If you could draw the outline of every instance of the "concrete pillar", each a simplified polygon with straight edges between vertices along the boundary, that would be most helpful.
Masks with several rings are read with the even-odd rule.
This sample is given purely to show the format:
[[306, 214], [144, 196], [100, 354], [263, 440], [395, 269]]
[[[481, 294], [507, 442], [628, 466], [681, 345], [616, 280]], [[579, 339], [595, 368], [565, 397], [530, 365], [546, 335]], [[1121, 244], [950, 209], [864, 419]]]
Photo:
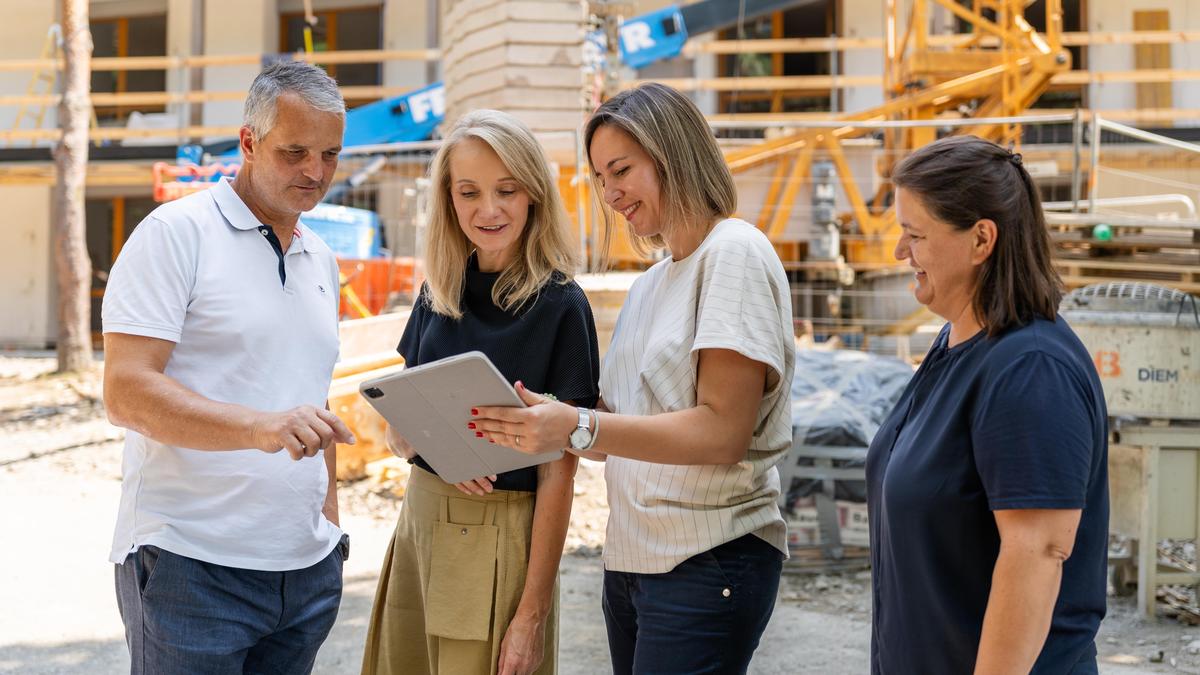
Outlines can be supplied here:
[[[168, 0], [167, 11], [167, 34], [166, 55], [183, 58], [200, 54], [204, 47], [203, 38], [203, 3], [199, 0]], [[202, 77], [199, 69], [177, 68], [166, 71], [166, 87], [168, 92], [180, 92], [195, 91], [202, 88]], [[167, 109], [180, 127], [185, 127], [199, 121], [198, 108], [195, 121], [192, 113], [194, 106], [190, 104], [170, 104]]]
[[[392, 0], [383, 5], [383, 50], [406, 50], [435, 49], [438, 44], [438, 11], [437, 0], [408, 0], [402, 3]], [[437, 80], [441, 76], [436, 62], [407, 61], [390, 61], [383, 64], [382, 82], [384, 86], [395, 86], [419, 88]]]
[[[882, 38], [884, 34], [884, 0], [842, 0], [844, 37], [851, 38]], [[882, 75], [885, 67], [885, 56], [883, 50], [850, 50], [842, 52], [842, 73], [848, 76]], [[849, 87], [842, 89], [841, 111], [851, 113], [883, 104], [882, 86], [877, 85]]]
[[0, 346], [18, 348], [44, 348], [54, 339], [57, 325], [53, 298], [54, 272], [51, 262], [51, 185], [0, 185], [0, 203], [5, 204], [4, 217], [0, 219], [0, 289], [0, 314], [7, 319], [0, 323]]
[[[279, 14], [276, 0], [205, 0], [203, 23], [204, 55], [261, 53], [275, 54], [279, 46]], [[205, 67], [203, 77], [205, 91], [247, 91], [254, 78], [261, 70], [261, 64]], [[240, 124], [244, 101], [244, 97], [234, 100], [208, 102], [203, 104], [202, 120], [205, 126], [235, 126]]]
[[444, 82], [446, 86], [446, 119], [448, 125], [467, 111], [480, 108], [502, 109], [522, 119], [540, 138], [552, 160], [566, 165], [575, 163], [574, 132], [579, 129], [587, 112], [582, 68], [583, 38], [586, 28], [587, 4], [582, 0], [445, 0], [441, 1], [440, 38]]
[[[718, 54], [700, 53], [692, 59], [693, 67], [693, 76], [698, 79], [715, 79], [718, 75]], [[716, 114], [718, 110], [718, 92], [709, 90], [693, 92], [693, 100], [702, 113], [706, 115]], [[711, 42], [715, 39], [716, 33], [711, 32], [705, 34], [689, 38], [689, 42], [700, 44]]]

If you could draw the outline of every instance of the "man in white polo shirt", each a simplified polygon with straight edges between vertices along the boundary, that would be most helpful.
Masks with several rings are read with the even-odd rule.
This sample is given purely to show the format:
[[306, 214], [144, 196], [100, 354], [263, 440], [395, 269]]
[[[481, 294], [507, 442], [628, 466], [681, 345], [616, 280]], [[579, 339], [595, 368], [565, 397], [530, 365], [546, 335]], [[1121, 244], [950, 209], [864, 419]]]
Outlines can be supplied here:
[[336, 83], [319, 68], [296, 62], [269, 66], [254, 80], [247, 98], [239, 141], [245, 161], [236, 179], [161, 206], [138, 225], [113, 267], [104, 298], [105, 375], [104, 400], [111, 422], [127, 429], [121, 499], [111, 557], [116, 566], [116, 589], [134, 673], [308, 673], [336, 617], [341, 597], [341, 571], [347, 544], [338, 526], [334, 444], [355, 442], [347, 427], [326, 408], [326, 397], [338, 351], [338, 272], [334, 254], [314, 233], [303, 228], [298, 216], [321, 201], [337, 168], [346, 111]]

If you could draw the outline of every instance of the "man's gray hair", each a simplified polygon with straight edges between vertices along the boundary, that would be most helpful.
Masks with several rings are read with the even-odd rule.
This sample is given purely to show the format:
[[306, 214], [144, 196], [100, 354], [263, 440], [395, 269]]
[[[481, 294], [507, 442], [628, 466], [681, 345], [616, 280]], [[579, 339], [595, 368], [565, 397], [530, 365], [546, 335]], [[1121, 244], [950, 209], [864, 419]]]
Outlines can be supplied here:
[[292, 92], [318, 111], [345, 115], [345, 104], [336, 81], [322, 69], [309, 63], [290, 61], [281, 61], [268, 66], [256, 77], [251, 86], [244, 105], [243, 124], [249, 127], [255, 138], [262, 139], [273, 129], [276, 119], [278, 97], [285, 92]]

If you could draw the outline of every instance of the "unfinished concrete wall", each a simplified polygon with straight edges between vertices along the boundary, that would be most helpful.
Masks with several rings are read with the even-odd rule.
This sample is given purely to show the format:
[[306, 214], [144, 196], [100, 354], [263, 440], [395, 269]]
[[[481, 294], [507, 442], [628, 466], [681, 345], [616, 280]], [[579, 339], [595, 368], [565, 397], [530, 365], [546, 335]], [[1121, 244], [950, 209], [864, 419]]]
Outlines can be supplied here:
[[[53, 306], [50, 301], [53, 274], [50, 255], [50, 186], [1, 185], [0, 202], [5, 205], [4, 214], [0, 219], [0, 299], [0, 315], [7, 317], [0, 325], [0, 347], [43, 348], [54, 334]], [[0, 59], [30, 59], [39, 57], [50, 26], [58, 20], [55, 2], [19, 2], [6, 7], [4, 21], [0, 21]], [[34, 75], [32, 71], [0, 72], [0, 90], [7, 94], [25, 94]], [[18, 106], [0, 106], [0, 128], [11, 129], [18, 113]], [[56, 108], [51, 106], [46, 109], [42, 127], [51, 128], [57, 125]], [[27, 118], [21, 128], [33, 128], [32, 119]], [[26, 115], [37, 113], [38, 106], [29, 106]], [[25, 148], [30, 143], [23, 141], [11, 145]], [[53, 89], [43, 86], [38, 93]]]
[[0, 289], [0, 315], [6, 318], [0, 324], [0, 347], [44, 348], [54, 335], [56, 324], [52, 288], [54, 276], [51, 260], [51, 230], [50, 226], [51, 186], [0, 185], [0, 203], [5, 205], [5, 216], [0, 222]]
[[[1169, 14], [1169, 29], [1175, 31], [1200, 31], [1200, 6], [1193, 0], [1124, 0], [1120, 2], [1088, 2], [1087, 30], [1094, 32], [1122, 32], [1134, 30], [1133, 13], [1140, 10], [1166, 10]], [[1090, 86], [1090, 107], [1101, 111], [1105, 109], [1132, 109], [1137, 107], [1137, 85], [1133, 83], [1109, 83]], [[1093, 72], [1135, 70], [1135, 45], [1089, 46], [1088, 53], [1088, 67]], [[1187, 80], [1174, 83], [1172, 87], [1172, 107], [1188, 109], [1200, 108], [1200, 80]], [[1171, 68], [1179, 70], [1196, 69], [1200, 63], [1200, 42], [1171, 44]], [[1178, 120], [1176, 126], [1200, 125], [1200, 120]]]
[[[0, 59], [34, 59], [39, 57], [50, 26], [58, 20], [56, 16], [56, 2], [16, 2], [6, 4], [4, 18], [0, 23]], [[0, 91], [12, 95], [22, 95], [26, 93], [34, 73], [30, 71], [0, 71]], [[12, 129], [18, 111], [18, 106], [0, 106], [0, 128]], [[47, 111], [43, 127], [49, 128], [57, 124], [55, 111], [52, 106]], [[22, 128], [32, 128], [32, 121], [25, 121]], [[19, 145], [29, 145], [25, 142]]]
[[470, 110], [482, 108], [502, 109], [520, 118], [538, 134], [552, 159], [561, 163], [575, 163], [574, 133], [581, 125], [587, 112], [582, 69], [582, 47], [587, 18], [586, 3], [580, 0], [445, 0], [441, 3], [440, 34], [444, 82], [446, 86], [446, 119], [448, 124]]
[[[276, 0], [205, 0], [203, 33], [204, 53], [208, 55], [260, 53], [274, 53], [278, 51], [279, 35], [279, 13]], [[205, 67], [203, 77], [205, 91], [246, 91], [262, 67], [251, 65]], [[238, 99], [208, 102], [203, 105], [202, 119], [205, 126], [236, 126], [240, 124], [244, 97]]]

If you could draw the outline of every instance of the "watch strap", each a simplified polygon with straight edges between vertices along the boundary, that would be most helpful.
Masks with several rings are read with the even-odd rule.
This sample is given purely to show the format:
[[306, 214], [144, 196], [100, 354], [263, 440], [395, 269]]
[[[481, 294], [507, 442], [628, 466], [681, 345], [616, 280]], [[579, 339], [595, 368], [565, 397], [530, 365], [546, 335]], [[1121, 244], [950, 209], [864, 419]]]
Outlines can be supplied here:
[[598, 437], [599, 425], [600, 419], [597, 411], [593, 409], [589, 409], [590, 417], [593, 424], [592, 424], [590, 436], [590, 440], [582, 450], [590, 450], [595, 444]]

